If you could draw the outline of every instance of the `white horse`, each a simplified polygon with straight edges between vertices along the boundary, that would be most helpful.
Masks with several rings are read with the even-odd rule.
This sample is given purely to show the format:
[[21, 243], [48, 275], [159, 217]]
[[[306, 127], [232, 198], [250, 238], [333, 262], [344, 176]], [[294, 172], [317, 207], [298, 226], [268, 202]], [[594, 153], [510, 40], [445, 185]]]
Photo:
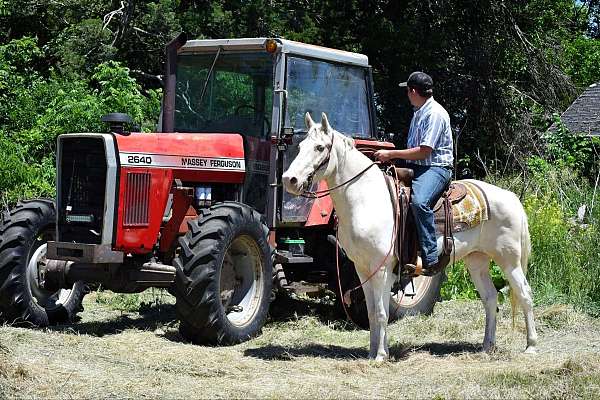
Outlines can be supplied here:
[[[331, 196], [339, 221], [338, 231], [340, 244], [354, 264], [363, 285], [370, 327], [370, 358], [381, 361], [389, 356], [387, 331], [389, 298], [395, 276], [392, 271], [398, 261], [392, 253], [381, 267], [390, 250], [393, 232], [393, 207], [383, 174], [378, 168], [373, 167], [353, 181], [331, 192]], [[489, 262], [491, 257], [502, 269], [511, 287], [511, 300], [515, 299], [524, 311], [527, 334], [526, 352], [535, 352], [537, 340], [532, 307], [532, 294], [525, 275], [530, 246], [527, 218], [520, 201], [513, 193], [483, 182], [475, 181], [485, 193], [489, 201], [489, 219], [478, 226], [454, 235], [454, 255], [456, 260], [463, 259], [483, 302], [486, 313], [486, 325], [482, 350], [489, 351], [495, 346], [497, 307], [497, 292], [492, 282], [489, 271]], [[288, 192], [299, 195], [308, 190], [313, 180], [325, 180], [330, 189], [355, 177], [373, 162], [354, 147], [354, 141], [331, 128], [324, 112], [320, 124], [316, 124], [308, 112], [304, 118], [308, 132], [306, 137], [299, 145], [299, 152], [283, 176], [283, 184]], [[443, 246], [438, 237], [438, 250]]]

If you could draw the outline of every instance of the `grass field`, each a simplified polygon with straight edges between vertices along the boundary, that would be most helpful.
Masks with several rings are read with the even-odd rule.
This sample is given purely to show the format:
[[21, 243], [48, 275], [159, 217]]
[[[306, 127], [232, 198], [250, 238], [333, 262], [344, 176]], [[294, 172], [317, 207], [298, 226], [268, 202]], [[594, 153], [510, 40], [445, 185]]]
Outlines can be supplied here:
[[81, 320], [77, 323], [41, 330], [0, 326], [0, 397], [79, 398], [131, 397], [140, 398], [389, 398], [600, 398], [600, 321], [565, 306], [537, 307], [536, 312], [540, 341], [538, 355], [521, 354], [526, 344], [523, 323], [519, 317], [516, 330], [512, 331], [509, 305], [502, 305], [499, 316], [498, 348], [492, 355], [479, 352], [484, 323], [483, 309], [479, 301], [448, 301], [438, 304], [432, 317], [409, 317], [390, 326], [392, 360], [379, 364], [367, 360], [368, 332], [352, 329], [342, 322], [326, 320], [327, 311], [302, 303], [290, 302], [266, 326], [260, 337], [236, 346], [219, 348], [198, 346], [184, 343], [178, 333], [172, 297], [154, 293], [131, 299], [104, 293], [93, 293], [86, 297]]

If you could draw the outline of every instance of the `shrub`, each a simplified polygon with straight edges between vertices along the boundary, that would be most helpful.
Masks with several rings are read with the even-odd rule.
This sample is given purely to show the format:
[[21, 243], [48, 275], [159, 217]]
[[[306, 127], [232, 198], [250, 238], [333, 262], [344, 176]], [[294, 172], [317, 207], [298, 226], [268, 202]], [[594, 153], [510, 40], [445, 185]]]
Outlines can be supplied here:
[[585, 176], [590, 177], [594, 176], [598, 169], [598, 152], [600, 141], [596, 138], [584, 136], [577, 132], [570, 132], [563, 123], [558, 115], [555, 113], [554, 118], [555, 129], [544, 132], [542, 136], [544, 140], [547, 160], [557, 166], [572, 169]]
[[103, 132], [107, 128], [100, 120], [101, 116], [110, 112], [126, 112], [146, 130], [153, 130], [160, 107], [160, 92], [155, 90], [144, 92], [134, 79], [128, 75], [130, 70], [115, 62], [102, 63], [95, 68], [93, 76], [88, 80], [73, 80], [50, 69], [48, 77], [40, 76], [31, 65], [38, 63], [44, 53], [37, 46], [36, 39], [24, 38], [0, 46], [0, 154], [6, 154], [0, 162], [0, 199], [4, 208], [9, 207], [20, 199], [43, 196], [54, 197], [54, 184], [56, 141], [58, 135], [73, 132]]
[[534, 289], [536, 302], [545, 303], [568, 302], [589, 310], [596, 310], [600, 304], [600, 266], [597, 261], [600, 257], [600, 250], [598, 246], [598, 229], [597, 224], [580, 224], [572, 219], [568, 218], [562, 205], [548, 193], [542, 196], [529, 196], [525, 202], [525, 207], [529, 217], [529, 227], [532, 240], [532, 255], [529, 265], [529, 281]]

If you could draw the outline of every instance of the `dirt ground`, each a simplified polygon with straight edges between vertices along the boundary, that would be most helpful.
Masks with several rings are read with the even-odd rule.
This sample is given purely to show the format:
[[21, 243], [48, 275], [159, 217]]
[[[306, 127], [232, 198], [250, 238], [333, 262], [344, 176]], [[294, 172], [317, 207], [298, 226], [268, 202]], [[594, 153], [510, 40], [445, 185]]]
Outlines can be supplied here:
[[352, 329], [341, 321], [327, 321], [327, 313], [302, 303], [292, 302], [280, 306], [284, 311], [268, 323], [261, 336], [246, 343], [231, 347], [204, 347], [185, 343], [178, 334], [172, 297], [161, 295], [150, 299], [135, 311], [118, 311], [106, 294], [92, 293], [86, 297], [81, 320], [77, 323], [41, 330], [0, 326], [0, 397], [77, 398], [133, 397], [138, 398], [500, 398], [600, 398], [600, 321], [563, 306], [537, 307], [536, 312], [540, 342], [538, 355], [524, 355], [525, 335], [522, 319], [518, 318], [517, 330], [511, 330], [510, 305], [501, 305], [498, 333], [498, 348], [492, 355], [479, 352], [485, 325], [482, 305], [475, 301], [452, 301], [439, 303], [431, 317], [410, 317], [389, 326], [392, 359], [383, 363], [367, 361], [368, 332]]

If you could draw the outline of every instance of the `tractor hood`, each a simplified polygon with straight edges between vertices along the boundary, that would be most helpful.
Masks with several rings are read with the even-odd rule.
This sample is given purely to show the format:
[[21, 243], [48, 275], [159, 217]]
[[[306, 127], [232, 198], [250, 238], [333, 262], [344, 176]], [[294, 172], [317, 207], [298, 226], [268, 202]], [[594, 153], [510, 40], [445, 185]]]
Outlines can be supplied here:
[[245, 163], [243, 138], [240, 134], [230, 133], [132, 133], [128, 136], [116, 135], [119, 162], [121, 167], [130, 168], [158, 168], [171, 170], [173, 174], [173, 179], [181, 179], [185, 181], [219, 182], [238, 183], [243, 182], [246, 168]]

